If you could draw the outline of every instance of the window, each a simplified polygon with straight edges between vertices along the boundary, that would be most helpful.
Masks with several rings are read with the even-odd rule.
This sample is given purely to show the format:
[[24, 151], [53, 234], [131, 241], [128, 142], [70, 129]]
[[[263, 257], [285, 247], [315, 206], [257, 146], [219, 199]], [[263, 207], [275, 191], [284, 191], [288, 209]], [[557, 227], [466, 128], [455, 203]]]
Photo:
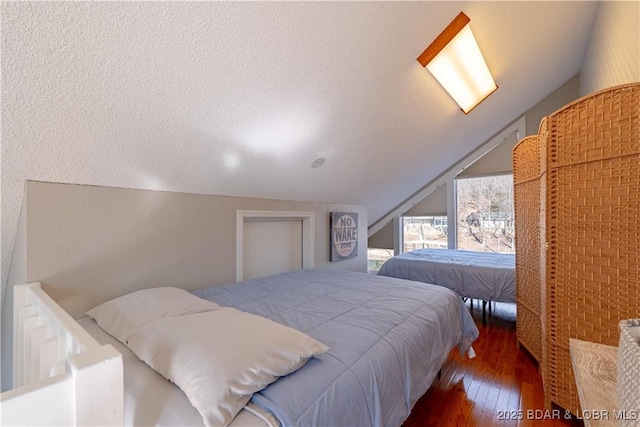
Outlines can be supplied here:
[[509, 175], [456, 179], [457, 207], [457, 243], [458, 249], [486, 252], [502, 252], [515, 253], [513, 193], [513, 175]]
[[409, 216], [403, 218], [403, 252], [407, 252], [412, 250], [424, 248], [441, 248], [446, 249], [448, 245], [447, 236], [448, 225], [447, 220], [447, 216]]
[[379, 271], [383, 263], [388, 259], [394, 256], [394, 250], [390, 249], [368, 248], [368, 272], [375, 272]]

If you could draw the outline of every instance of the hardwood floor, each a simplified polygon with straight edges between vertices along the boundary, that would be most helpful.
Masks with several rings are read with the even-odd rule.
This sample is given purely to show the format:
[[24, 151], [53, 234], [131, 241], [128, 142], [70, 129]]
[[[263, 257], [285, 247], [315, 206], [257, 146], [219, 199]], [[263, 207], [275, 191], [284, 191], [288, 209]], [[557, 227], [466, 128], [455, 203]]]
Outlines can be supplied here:
[[487, 325], [483, 327], [481, 311], [476, 304], [472, 313], [480, 331], [480, 336], [473, 345], [477, 355], [474, 359], [462, 358], [456, 348], [452, 351], [442, 370], [442, 375], [416, 404], [410, 416], [402, 426], [406, 427], [449, 426], [583, 426], [582, 421], [573, 419], [564, 420], [565, 410], [554, 408], [556, 412], [546, 413], [544, 409], [542, 383], [535, 360], [525, 350], [517, 348], [515, 317], [515, 305], [494, 303], [493, 315], [487, 318]]

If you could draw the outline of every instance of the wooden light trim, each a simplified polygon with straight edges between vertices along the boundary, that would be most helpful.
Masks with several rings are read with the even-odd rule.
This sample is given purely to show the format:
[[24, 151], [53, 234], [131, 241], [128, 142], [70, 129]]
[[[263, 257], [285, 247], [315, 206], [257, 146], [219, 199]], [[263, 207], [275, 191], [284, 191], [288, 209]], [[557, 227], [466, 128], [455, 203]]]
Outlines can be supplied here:
[[460, 31], [466, 25], [470, 22], [470, 18], [461, 11], [454, 19], [437, 37], [425, 50], [417, 59], [424, 68]]
[[470, 26], [470, 18], [461, 11], [456, 17], [445, 29], [425, 50], [417, 59], [422, 66], [427, 68], [436, 79], [460, 107], [466, 115], [498, 88], [490, 72]]

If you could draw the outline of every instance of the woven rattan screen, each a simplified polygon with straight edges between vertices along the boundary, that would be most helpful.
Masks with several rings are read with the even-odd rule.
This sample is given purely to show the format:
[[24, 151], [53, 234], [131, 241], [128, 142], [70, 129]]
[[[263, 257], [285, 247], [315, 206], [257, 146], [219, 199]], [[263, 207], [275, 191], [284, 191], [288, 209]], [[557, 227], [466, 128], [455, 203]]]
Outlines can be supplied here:
[[[546, 174], [541, 174], [541, 193], [528, 195], [522, 190], [519, 197], [529, 198], [531, 207], [535, 204], [536, 197], [540, 197], [540, 216], [546, 225], [539, 230], [541, 242], [546, 241], [549, 250], [540, 249], [542, 288], [540, 304], [541, 322], [541, 355], [539, 359], [545, 387], [545, 400], [548, 407], [552, 402], [577, 414], [579, 405], [569, 353], [569, 338], [576, 338], [615, 346], [618, 341], [618, 322], [623, 319], [640, 317], [640, 82], [608, 89], [580, 99], [544, 119], [538, 135], [542, 164], [546, 163]], [[516, 215], [516, 235], [526, 233], [526, 224], [521, 226]], [[534, 256], [530, 255], [524, 259], [530, 269], [534, 268]], [[535, 356], [535, 349], [521, 341]], [[514, 166], [518, 167], [517, 154], [514, 153]], [[533, 273], [518, 272], [517, 277]], [[519, 258], [522, 245], [518, 244]]]
[[530, 136], [521, 140], [513, 151], [514, 191], [515, 214], [516, 220], [516, 245], [518, 252], [516, 259], [517, 319], [517, 339], [537, 360], [541, 361], [542, 347], [541, 299], [543, 278], [541, 278], [541, 217], [540, 194], [541, 190], [540, 179], [541, 175], [540, 144], [538, 136]]

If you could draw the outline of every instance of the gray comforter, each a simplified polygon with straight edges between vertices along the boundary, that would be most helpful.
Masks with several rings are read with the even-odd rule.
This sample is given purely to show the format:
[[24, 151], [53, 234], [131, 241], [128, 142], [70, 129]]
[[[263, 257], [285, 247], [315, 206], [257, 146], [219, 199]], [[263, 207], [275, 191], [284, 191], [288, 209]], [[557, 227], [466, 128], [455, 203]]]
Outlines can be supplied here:
[[478, 331], [470, 315], [455, 293], [443, 287], [358, 273], [329, 270], [304, 270], [195, 291], [194, 294], [220, 304], [263, 316], [304, 332], [330, 347], [329, 351], [312, 359], [298, 371], [280, 379], [252, 397], [252, 401], [275, 415], [284, 426], [398, 426], [407, 418], [414, 404], [426, 391], [452, 348], [459, 345], [464, 352], [478, 335]]
[[460, 296], [484, 300], [512, 303], [516, 303], [515, 258], [515, 254], [501, 253], [489, 253], [443, 249], [418, 249], [394, 257], [386, 261], [379, 270], [379, 275], [431, 283], [446, 287], [457, 292]]

